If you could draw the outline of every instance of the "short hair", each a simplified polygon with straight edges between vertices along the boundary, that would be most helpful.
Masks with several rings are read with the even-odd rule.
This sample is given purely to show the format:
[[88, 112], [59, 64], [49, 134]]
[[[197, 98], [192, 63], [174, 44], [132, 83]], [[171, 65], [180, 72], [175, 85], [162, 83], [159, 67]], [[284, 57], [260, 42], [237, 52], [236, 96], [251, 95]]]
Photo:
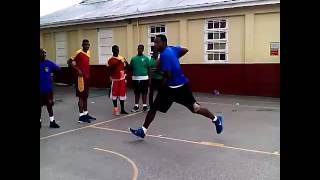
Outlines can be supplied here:
[[160, 38], [162, 42], [167, 42], [167, 37], [165, 35], [161, 34], [155, 36], [159, 38]]
[[112, 46], [112, 51], [116, 50], [115, 49], [115, 48], [119, 48], [119, 46], [115, 45]]
[[143, 47], [144, 49], [144, 45], [143, 44], [139, 44], [138, 47]]
[[87, 43], [89, 43], [89, 40], [87, 39], [83, 39], [82, 44]]
[[47, 51], [43, 48], [40, 48], [40, 52], [45, 52]]

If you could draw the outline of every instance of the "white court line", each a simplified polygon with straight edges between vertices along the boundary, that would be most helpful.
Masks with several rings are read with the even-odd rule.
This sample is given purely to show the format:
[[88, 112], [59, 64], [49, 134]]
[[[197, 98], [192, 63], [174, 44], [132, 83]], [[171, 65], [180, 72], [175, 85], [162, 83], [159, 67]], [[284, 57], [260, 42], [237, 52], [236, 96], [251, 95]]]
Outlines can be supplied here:
[[[231, 100], [241, 102], [253, 102], [264, 103], [268, 103], [272, 104], [281, 103], [278, 101], [274, 101], [258, 100], [248, 100], [233, 98], [229, 99], [226, 99], [227, 100]], [[225, 100], [225, 99], [215, 98], [205, 97], [201, 97], [195, 96], [196, 99], [206, 99], [214, 101], [217, 100]]]
[[132, 166], [133, 170], [133, 175], [131, 179], [132, 180], [137, 180], [138, 174], [138, 169], [136, 164], [129, 158], [124, 155], [121, 154], [113, 151], [103, 149], [97, 148], [92, 148], [99, 151], [107, 152], [118, 156], [123, 158], [129, 162]]
[[65, 134], [76, 131], [88, 128], [94, 126], [103, 124], [107, 123], [121, 119], [132, 116], [137, 114], [142, 113], [142, 112], [143, 111], [139, 112], [123, 116], [109, 120], [108, 120], [101, 122], [86, 126], [70, 130], [66, 131], [51, 135], [39, 138], [41, 139], [39, 140], [43, 140], [46, 139], [60, 135]]
[[[186, 140], [174, 138], [164, 137], [165, 136], [147, 134], [148, 137], [150, 137], [164, 139], [169, 140], [182, 142], [195, 144], [202, 145], [217, 147], [221, 147], [222, 148], [238, 150], [243, 151], [258, 153], [272, 155], [280, 156], [281, 155], [277, 152], [270, 152], [255, 150], [247, 149], [243, 148], [239, 148], [230, 146], [226, 146], [223, 144], [216, 143], [210, 142], [199, 142]], [[130, 132], [116, 129], [106, 128], [94, 126], [89, 127], [98, 129], [107, 130], [111, 131], [124, 133], [131, 134]]]
[[206, 102], [202, 101], [198, 101], [196, 102], [205, 104], [220, 105], [224, 105], [228, 106], [241, 107], [239, 106], [246, 107], [258, 108], [273, 109], [280, 110], [280, 107], [274, 107], [266, 106], [262, 106], [246, 105], [241, 105], [241, 104], [237, 106], [238, 105], [233, 104], [223, 103], [218, 103]]

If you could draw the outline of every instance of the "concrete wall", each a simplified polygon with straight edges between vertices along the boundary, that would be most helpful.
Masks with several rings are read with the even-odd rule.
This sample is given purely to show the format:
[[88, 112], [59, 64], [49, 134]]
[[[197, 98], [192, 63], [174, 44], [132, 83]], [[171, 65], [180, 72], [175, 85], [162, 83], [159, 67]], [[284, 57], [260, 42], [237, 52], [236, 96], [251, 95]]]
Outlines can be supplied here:
[[[189, 52], [185, 57], [181, 58], [184, 70], [187, 75], [194, 83], [193, 90], [206, 92], [214, 88], [233, 94], [260, 95], [273, 96], [278, 97], [280, 94], [280, 56], [270, 56], [270, 42], [280, 42], [280, 5], [267, 5], [261, 6], [238, 8], [171, 15], [167, 15], [137, 19], [114, 22], [107, 22], [46, 29], [42, 29], [40, 33], [40, 45], [47, 49], [49, 58], [55, 60], [55, 32], [67, 32], [68, 40], [68, 49], [69, 57], [76, 50], [81, 47], [81, 42], [83, 38], [89, 38], [91, 45], [90, 51], [92, 55], [91, 60], [92, 68], [95, 68], [97, 73], [92, 78], [101, 78], [101, 76], [105, 76], [103, 67], [98, 66], [98, 28], [111, 28], [113, 31], [113, 40], [120, 48], [120, 54], [130, 60], [137, 52], [137, 45], [141, 44], [145, 45], [145, 54], [147, 54], [148, 48], [148, 27], [152, 24], [165, 24], [167, 30], [166, 34], [170, 45], [180, 45], [188, 48]], [[228, 23], [228, 61], [224, 64], [217, 64], [206, 61], [204, 57], [204, 50], [205, 20], [208, 18], [225, 18]], [[199, 81], [199, 74], [208, 77], [205, 82]], [[94, 80], [96, 86], [104, 86], [106, 85]], [[212, 85], [204, 87], [207, 84]]]
[[140, 19], [135, 19], [129, 22], [128, 21], [110, 22], [81, 25], [66, 27], [41, 30], [40, 41], [41, 46], [47, 47], [51, 58], [54, 58], [54, 38], [51, 34], [58, 31], [68, 31], [68, 51], [70, 55], [76, 49], [81, 46], [81, 38], [88, 38], [92, 44], [90, 49], [92, 54], [91, 63], [98, 64], [98, 45], [97, 36], [98, 38], [97, 28], [109, 27], [113, 29], [114, 34], [113, 41], [120, 46], [121, 54], [129, 59], [136, 54], [136, 46], [140, 43], [145, 45], [147, 52], [148, 42], [148, 26], [157, 23], [161, 23], [166, 25], [167, 31], [168, 43], [172, 45], [180, 45], [188, 47], [190, 51], [188, 55], [181, 59], [182, 64], [204, 64], [208, 63], [204, 57], [204, 34], [205, 18], [211, 18], [222, 17], [227, 19], [228, 25], [228, 39], [229, 59], [227, 63], [231, 64], [252, 63], [279, 63], [279, 56], [270, 56], [270, 42], [280, 42], [280, 13], [279, 6], [263, 6], [244, 8], [240, 8], [192, 13], [173, 15], [160, 16]]
[[270, 43], [273, 42], [280, 42], [280, 13], [269, 13], [265, 14], [256, 14], [254, 19], [255, 23], [254, 30], [254, 48], [255, 46], [254, 53], [254, 63], [280, 63], [280, 56], [270, 56]]

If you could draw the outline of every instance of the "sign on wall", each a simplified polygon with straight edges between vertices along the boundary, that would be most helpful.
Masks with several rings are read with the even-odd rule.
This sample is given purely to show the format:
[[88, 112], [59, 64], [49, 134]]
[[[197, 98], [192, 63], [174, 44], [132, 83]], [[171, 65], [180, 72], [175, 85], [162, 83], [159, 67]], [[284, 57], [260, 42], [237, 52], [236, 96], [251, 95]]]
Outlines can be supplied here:
[[279, 56], [280, 50], [280, 42], [271, 42], [270, 45], [270, 56]]

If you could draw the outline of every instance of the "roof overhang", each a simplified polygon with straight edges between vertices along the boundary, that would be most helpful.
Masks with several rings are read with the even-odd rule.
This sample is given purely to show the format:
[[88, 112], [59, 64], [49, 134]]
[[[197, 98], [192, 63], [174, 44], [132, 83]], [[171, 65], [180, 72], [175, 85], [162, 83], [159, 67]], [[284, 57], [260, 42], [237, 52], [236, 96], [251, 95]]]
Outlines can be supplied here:
[[245, 7], [265, 5], [280, 4], [280, 0], [254, 0], [252, 1], [240, 2], [234, 1], [236, 2], [229, 1], [225, 3], [213, 4], [204, 4], [195, 6], [191, 6], [181, 7], [179, 9], [175, 8], [170, 8], [151, 11], [139, 12], [140, 13], [124, 14], [119, 16], [97, 17], [96, 18], [80, 19], [66, 21], [62, 21], [45, 24], [40, 24], [40, 29], [60, 27], [65, 26], [69, 26], [83, 24], [87, 24], [104, 22], [117, 21], [129, 19], [158, 16], [164, 15], [177, 14], [195, 12], [207, 11], [212, 10], [229, 9], [232, 8]]

